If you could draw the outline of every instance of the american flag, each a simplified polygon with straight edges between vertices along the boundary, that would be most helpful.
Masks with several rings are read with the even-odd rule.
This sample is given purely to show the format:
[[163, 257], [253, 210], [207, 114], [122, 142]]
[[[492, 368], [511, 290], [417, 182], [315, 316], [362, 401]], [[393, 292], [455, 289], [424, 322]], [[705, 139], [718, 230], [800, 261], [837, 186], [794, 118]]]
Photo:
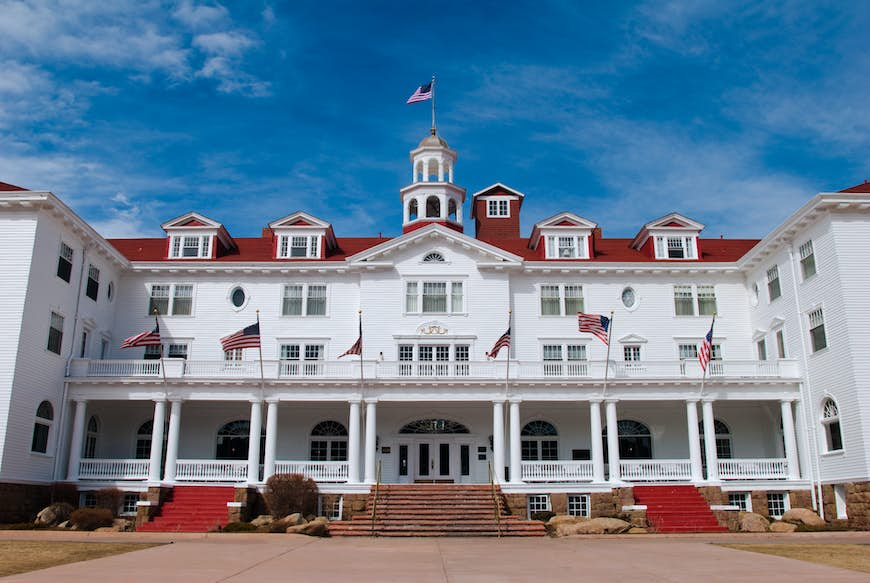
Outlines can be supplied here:
[[608, 331], [610, 327], [611, 320], [607, 316], [596, 314], [587, 314], [578, 312], [578, 317], [579, 331], [593, 334], [603, 342], [609, 345]]
[[709, 331], [706, 335], [698, 353], [699, 361], [703, 372], [705, 372], [708, 364], [712, 357], [712, 350], [713, 328], [715, 321], [715, 316], [714, 318]]
[[430, 82], [422, 85], [418, 87], [414, 93], [410, 96], [406, 102], [408, 104], [428, 100], [432, 98], [432, 82]]
[[359, 330], [359, 336], [355, 343], [346, 351], [337, 358], [340, 358], [350, 355], [357, 355], [362, 356], [362, 323], [360, 317]]
[[260, 327], [258, 322], [247, 327], [235, 333], [220, 339], [221, 344], [224, 352], [231, 350], [242, 348], [258, 348], [261, 346], [260, 341]]
[[505, 333], [497, 340], [493, 346], [491, 351], [485, 355], [490, 358], [495, 358], [503, 347], [509, 348], [511, 341], [511, 332], [509, 327]]
[[161, 341], [159, 329], [159, 323], [155, 321], [155, 328], [151, 331], [146, 331], [130, 337], [124, 340], [119, 348], [129, 348], [145, 346], [161, 346]]

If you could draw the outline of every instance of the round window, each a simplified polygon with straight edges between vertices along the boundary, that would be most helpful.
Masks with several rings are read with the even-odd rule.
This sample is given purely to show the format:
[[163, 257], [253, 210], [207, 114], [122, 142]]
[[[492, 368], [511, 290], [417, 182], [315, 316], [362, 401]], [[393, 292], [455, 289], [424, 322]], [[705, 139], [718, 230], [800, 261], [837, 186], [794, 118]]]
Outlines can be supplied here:
[[231, 302], [235, 308], [241, 308], [245, 304], [246, 298], [246, 294], [244, 290], [240, 287], [236, 287], [231, 294]]
[[634, 289], [630, 287], [626, 287], [622, 292], [621, 297], [623, 305], [627, 308], [632, 308], [636, 305], [637, 299], [636, 294]]

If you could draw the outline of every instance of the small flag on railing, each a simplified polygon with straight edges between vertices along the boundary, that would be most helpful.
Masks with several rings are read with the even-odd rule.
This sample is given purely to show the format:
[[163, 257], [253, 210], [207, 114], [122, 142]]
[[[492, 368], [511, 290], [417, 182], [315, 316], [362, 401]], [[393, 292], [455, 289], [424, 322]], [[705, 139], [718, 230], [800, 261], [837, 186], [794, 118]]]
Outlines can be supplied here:
[[231, 350], [242, 348], [260, 348], [260, 327], [258, 322], [247, 327], [235, 333], [220, 339], [221, 344], [224, 352]]
[[493, 346], [491, 351], [486, 354], [487, 357], [492, 358], [496, 358], [498, 354], [503, 347], [509, 348], [511, 341], [511, 331], [509, 327], [505, 333], [497, 340]]
[[712, 350], [713, 328], [715, 321], [715, 317], [714, 315], [709, 332], [706, 335], [698, 353], [700, 364], [703, 372], [705, 372], [709, 362], [712, 357]]
[[159, 324], [156, 320], [154, 330], [143, 332], [125, 339], [120, 346], [121, 349], [146, 346], [161, 346], [161, 341], [159, 328]]
[[608, 331], [610, 327], [611, 320], [607, 316], [596, 314], [587, 314], [578, 312], [578, 317], [579, 331], [593, 334], [608, 346], [609, 340]]

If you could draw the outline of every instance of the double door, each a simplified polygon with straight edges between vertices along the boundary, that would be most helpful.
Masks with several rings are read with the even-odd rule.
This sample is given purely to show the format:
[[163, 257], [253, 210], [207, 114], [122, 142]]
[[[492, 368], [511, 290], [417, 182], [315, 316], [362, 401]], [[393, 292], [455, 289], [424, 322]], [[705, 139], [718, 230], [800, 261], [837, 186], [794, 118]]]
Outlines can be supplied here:
[[427, 439], [399, 445], [399, 461], [400, 477], [407, 476], [414, 481], [454, 481], [455, 477], [453, 467], [453, 452], [455, 445], [446, 440], [436, 439]]

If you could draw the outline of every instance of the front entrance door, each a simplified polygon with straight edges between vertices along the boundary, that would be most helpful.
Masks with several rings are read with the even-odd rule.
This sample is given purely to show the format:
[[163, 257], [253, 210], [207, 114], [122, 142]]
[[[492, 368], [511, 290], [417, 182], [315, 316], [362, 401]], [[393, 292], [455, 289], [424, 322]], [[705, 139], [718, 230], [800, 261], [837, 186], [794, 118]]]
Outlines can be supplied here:
[[422, 481], [453, 481], [451, 462], [452, 447], [450, 443], [437, 440], [418, 441], [416, 450], [417, 456], [415, 471], [415, 480]]

